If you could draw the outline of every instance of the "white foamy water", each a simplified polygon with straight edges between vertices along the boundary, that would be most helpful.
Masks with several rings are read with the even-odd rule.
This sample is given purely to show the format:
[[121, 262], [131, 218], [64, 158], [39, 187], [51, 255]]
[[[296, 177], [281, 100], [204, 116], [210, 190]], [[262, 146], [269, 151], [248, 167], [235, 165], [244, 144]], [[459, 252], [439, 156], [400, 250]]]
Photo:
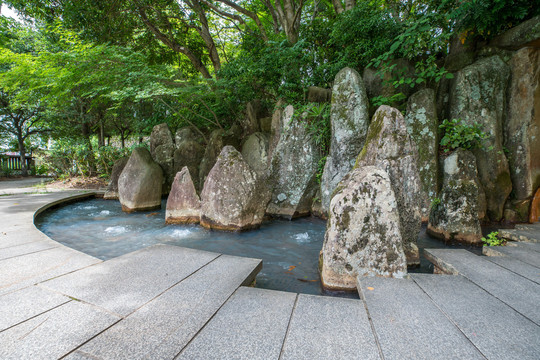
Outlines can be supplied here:
[[108, 210], [104, 210], [100, 212], [99, 215], [105, 216], [110, 214], [110, 211]]
[[296, 241], [300, 243], [302, 243], [309, 242], [310, 238], [309, 234], [306, 231], [305, 233], [301, 233], [297, 234], [294, 236]]
[[127, 230], [125, 227], [121, 226], [115, 226], [111, 227], [107, 227], [105, 230], [106, 233], [113, 235], [118, 235], [127, 232]]
[[185, 229], [176, 229], [172, 232], [171, 236], [175, 238], [183, 238], [189, 236], [192, 232], [191, 230]]
[[88, 210], [90, 210], [97, 209], [97, 206], [85, 206], [81, 209]]

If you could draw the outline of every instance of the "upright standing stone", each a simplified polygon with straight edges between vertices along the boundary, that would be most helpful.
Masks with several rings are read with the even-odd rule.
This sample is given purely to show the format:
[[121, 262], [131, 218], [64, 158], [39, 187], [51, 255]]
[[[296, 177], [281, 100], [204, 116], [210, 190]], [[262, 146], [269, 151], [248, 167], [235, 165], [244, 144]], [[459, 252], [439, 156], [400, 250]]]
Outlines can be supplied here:
[[242, 147], [242, 156], [247, 163], [251, 166], [251, 168], [261, 175], [268, 175], [268, 149], [269, 139], [267, 135], [260, 132], [256, 132], [249, 136], [245, 141]]
[[235, 126], [226, 131], [220, 130], [214, 130], [211, 134], [202, 159], [200, 164], [199, 175], [199, 183], [201, 187], [204, 183], [206, 178], [210, 171], [214, 166], [218, 157], [224, 146], [228, 146], [229, 145], [235, 147], [236, 149], [240, 149], [240, 145], [241, 129]]
[[193, 139], [186, 139], [177, 144], [177, 148], [174, 153], [174, 169], [177, 173], [182, 170], [182, 168], [187, 166], [188, 168], [196, 190], [199, 192], [202, 185], [199, 181], [199, 168], [205, 152], [205, 148], [197, 141]]
[[123, 157], [117, 160], [116, 160], [113, 166], [111, 177], [108, 187], [104, 195], [104, 199], [111, 200], [118, 200], [118, 181], [121, 174], [123, 170], [129, 159], [129, 157]]
[[225, 146], [205, 181], [203, 190], [201, 194], [201, 225], [208, 228], [230, 231], [241, 231], [259, 227], [264, 217], [265, 209], [269, 199], [269, 191], [266, 183], [244, 160], [241, 154], [231, 146]]
[[352, 168], [358, 155], [363, 147], [369, 123], [369, 104], [363, 81], [359, 74], [351, 68], [343, 68], [336, 76], [332, 93], [332, 97], [330, 119], [332, 132], [330, 150], [324, 169], [321, 181], [322, 210], [324, 214], [328, 211], [332, 195], [337, 185]]
[[540, 49], [525, 48], [516, 52], [510, 61], [511, 79], [509, 90], [508, 109], [505, 125], [504, 143], [508, 151], [508, 158], [515, 198], [519, 200], [530, 200], [540, 185]]
[[365, 166], [353, 170], [343, 179], [331, 201], [328, 223], [322, 250], [321, 279], [324, 287], [339, 290], [355, 290], [357, 276], [370, 276], [403, 277], [407, 272], [407, 263], [403, 248], [403, 242], [400, 226], [398, 206], [388, 174], [384, 170], [371, 166]]
[[420, 176], [418, 170], [418, 151], [407, 130], [406, 124], [402, 114], [397, 109], [382, 105], [376, 112], [369, 127], [365, 145], [357, 160], [355, 168], [366, 166], [375, 166], [388, 172], [397, 201], [400, 221], [400, 228], [404, 243], [404, 249], [409, 265], [419, 265], [419, 251], [416, 245], [421, 226], [421, 216], [420, 205], [422, 197]]
[[166, 223], [171, 224], [183, 224], [198, 223], [200, 219], [201, 204], [189, 171], [188, 167], [184, 166], [181, 171], [177, 173], [174, 179], [169, 196], [167, 200], [166, 211]]
[[154, 126], [150, 138], [150, 151], [153, 159], [162, 167], [164, 176], [164, 181], [162, 190], [164, 194], [168, 193], [174, 176], [174, 163], [173, 163], [175, 147], [171, 131], [166, 123], [163, 123], [158, 125]]
[[316, 174], [321, 155], [313, 137], [307, 130], [304, 124], [297, 118], [293, 116], [294, 108], [290, 105], [284, 110], [282, 135], [272, 157], [270, 182], [273, 186], [272, 196], [266, 212], [271, 215], [290, 219], [296, 217], [309, 215], [313, 199], [317, 190]]
[[478, 214], [478, 193], [476, 160], [472, 152], [462, 149], [458, 149], [444, 159], [443, 185], [437, 200], [432, 206], [427, 229], [428, 233], [447, 242], [457, 242], [473, 244], [481, 243], [482, 234]]
[[487, 214], [490, 220], [499, 221], [502, 217], [504, 204], [512, 189], [509, 169], [503, 146], [503, 122], [506, 100], [506, 91], [509, 74], [509, 68], [497, 55], [489, 58], [482, 59], [458, 72], [455, 79], [450, 95], [450, 118], [455, 119], [461, 119], [464, 124], [471, 125], [479, 125], [481, 129], [487, 136], [482, 142], [482, 147], [473, 150], [477, 163], [480, 182], [485, 192], [487, 204]]
[[259, 119], [264, 118], [266, 114], [263, 105], [260, 100], [254, 100], [247, 103], [246, 108], [245, 116], [242, 125], [244, 132], [244, 136], [248, 136], [254, 133], [261, 131]]
[[274, 112], [272, 116], [270, 136], [269, 140], [268, 157], [268, 166], [271, 166], [272, 157], [275, 149], [280, 139], [283, 128], [283, 123], [289, 123], [292, 119], [294, 109], [293, 107], [287, 108], [287, 112], [285, 112], [283, 100], [279, 99], [275, 106]]
[[134, 149], [118, 181], [118, 187], [119, 199], [123, 210], [127, 212], [157, 209], [161, 207], [161, 202], [163, 175], [162, 169], [157, 163], [153, 161], [150, 152], [145, 148], [139, 147]]
[[435, 101], [435, 92], [431, 89], [423, 89], [412, 95], [408, 100], [406, 117], [407, 129], [418, 149], [418, 166], [420, 177], [422, 184], [422, 218], [427, 219], [429, 215], [430, 205], [432, 201], [437, 195], [438, 188], [437, 184], [438, 180], [438, 122]]

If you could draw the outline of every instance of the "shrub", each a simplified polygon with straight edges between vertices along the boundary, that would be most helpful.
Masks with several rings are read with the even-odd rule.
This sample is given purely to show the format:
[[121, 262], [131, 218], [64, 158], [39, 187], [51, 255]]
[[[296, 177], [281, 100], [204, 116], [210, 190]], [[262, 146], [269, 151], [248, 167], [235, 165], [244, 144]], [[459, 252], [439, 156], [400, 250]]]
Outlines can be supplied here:
[[506, 241], [498, 236], [500, 234], [499, 233], [495, 231], [487, 235], [487, 237], [482, 237], [482, 241], [485, 246], [500, 246], [504, 245]]
[[477, 125], [471, 125], [463, 124], [460, 119], [449, 120], [445, 119], [440, 127], [444, 132], [444, 136], [440, 139], [440, 144], [444, 149], [444, 153], [458, 148], [469, 149], [479, 148], [481, 145], [481, 141], [486, 138], [485, 133], [481, 131], [480, 127]]

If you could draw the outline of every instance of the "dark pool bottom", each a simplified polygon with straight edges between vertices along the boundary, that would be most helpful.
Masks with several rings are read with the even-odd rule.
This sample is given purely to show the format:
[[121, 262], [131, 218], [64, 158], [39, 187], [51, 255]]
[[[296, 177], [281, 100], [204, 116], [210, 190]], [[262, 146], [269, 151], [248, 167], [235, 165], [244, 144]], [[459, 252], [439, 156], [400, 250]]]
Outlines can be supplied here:
[[[96, 199], [89, 199], [49, 210], [41, 214], [35, 221], [37, 227], [51, 238], [65, 245], [103, 260], [110, 259], [155, 244], [168, 244], [233, 255], [263, 259], [263, 268], [257, 277], [257, 287], [302, 293], [354, 297], [358, 296], [353, 293], [342, 293], [326, 292], [322, 289], [317, 267], [319, 254], [324, 238], [326, 221], [315, 218], [305, 218], [292, 221], [276, 220], [264, 223], [259, 230], [240, 233], [209, 231], [197, 225], [164, 225], [165, 201], [161, 211], [133, 213], [129, 214], [122, 212], [119, 201]], [[446, 247], [444, 244], [427, 236], [422, 228], [418, 244], [421, 249], [426, 248]], [[419, 272], [433, 272], [432, 264], [422, 258], [421, 267], [412, 271]]]

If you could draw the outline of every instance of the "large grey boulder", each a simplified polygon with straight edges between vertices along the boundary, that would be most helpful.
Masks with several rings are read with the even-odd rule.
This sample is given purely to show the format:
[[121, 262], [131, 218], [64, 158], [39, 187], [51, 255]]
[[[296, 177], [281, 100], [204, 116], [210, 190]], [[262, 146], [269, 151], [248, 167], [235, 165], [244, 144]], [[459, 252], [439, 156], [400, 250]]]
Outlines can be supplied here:
[[418, 159], [418, 168], [420, 177], [422, 184], [422, 197], [421, 210], [423, 219], [427, 219], [429, 215], [430, 205], [433, 199], [437, 196], [438, 186], [438, 150], [439, 146], [438, 137], [438, 121], [435, 100], [435, 92], [431, 89], [423, 89], [412, 95], [408, 100], [406, 116], [407, 129], [413, 140], [417, 146], [419, 158]]
[[261, 132], [260, 119], [265, 118], [267, 114], [263, 105], [260, 100], [252, 100], [246, 104], [245, 116], [242, 122], [242, 127], [244, 132], [244, 136], [248, 136], [256, 132]]
[[162, 169], [152, 158], [150, 152], [145, 148], [139, 147], [134, 149], [118, 180], [118, 187], [119, 199], [122, 206], [122, 210], [127, 212], [151, 210], [160, 208], [162, 191], [163, 175]]
[[400, 221], [400, 229], [404, 243], [404, 249], [409, 265], [419, 265], [419, 251], [417, 245], [417, 240], [421, 226], [421, 215], [422, 187], [417, 165], [419, 157], [416, 145], [409, 134], [402, 114], [397, 109], [382, 105], [376, 112], [369, 127], [365, 145], [358, 157], [355, 168], [366, 166], [375, 166], [387, 172], [390, 178], [397, 202]]
[[312, 201], [318, 188], [316, 178], [317, 169], [321, 155], [313, 137], [299, 119], [293, 116], [294, 108], [290, 105], [284, 110], [282, 134], [272, 157], [270, 182], [273, 186], [272, 196], [267, 209], [269, 215], [290, 219], [296, 217], [309, 215], [311, 208]]
[[196, 140], [188, 138], [177, 143], [177, 147], [174, 153], [174, 170], [177, 174], [184, 167], [188, 167], [192, 180], [197, 191], [199, 192], [202, 184], [199, 181], [199, 171], [200, 165], [205, 153], [205, 148]]
[[201, 225], [207, 228], [230, 231], [241, 231], [259, 227], [264, 217], [266, 206], [268, 202], [270, 193], [265, 180], [258, 175], [244, 160], [241, 154], [231, 146], [225, 146], [205, 181], [201, 196]]
[[427, 232], [431, 235], [451, 243], [456, 242], [472, 244], [481, 243], [482, 234], [478, 214], [478, 193], [476, 160], [472, 152], [462, 149], [458, 149], [444, 159], [443, 185], [437, 199], [432, 205]]
[[503, 146], [503, 121], [505, 109], [507, 84], [510, 72], [508, 67], [498, 56], [494, 56], [480, 60], [457, 73], [450, 94], [450, 119], [461, 119], [463, 123], [472, 126], [477, 124], [487, 136], [482, 142], [481, 147], [473, 150], [477, 163], [480, 182], [485, 192], [487, 204], [487, 214], [490, 220], [498, 221], [502, 218], [504, 204], [512, 189], [509, 169]]
[[199, 173], [199, 183], [200, 185], [204, 184], [206, 178], [210, 171], [214, 166], [218, 157], [224, 146], [230, 145], [237, 149], [240, 149], [241, 128], [234, 126], [227, 131], [219, 130], [214, 130], [210, 135], [208, 143], [206, 147], [205, 152], [200, 164]]
[[177, 130], [175, 136], [175, 141], [174, 141], [177, 147], [178, 147], [178, 145], [185, 141], [194, 141], [201, 142], [201, 137], [192, 127], [188, 126], [189, 127], [184, 127]]
[[118, 200], [119, 197], [118, 192], [118, 181], [121, 174], [123, 170], [129, 159], [129, 157], [123, 157], [117, 160], [116, 160], [113, 166], [110, 182], [104, 195], [104, 199], [111, 200]]
[[515, 198], [519, 200], [531, 199], [540, 184], [540, 49], [525, 48], [516, 52], [510, 61], [511, 79], [508, 95], [509, 94], [507, 115], [504, 127], [504, 143], [508, 153], [508, 158]]
[[268, 174], [268, 151], [269, 139], [268, 135], [260, 132], [256, 132], [249, 136], [245, 141], [242, 147], [242, 156], [247, 163], [251, 166], [251, 168], [261, 175], [265, 175]]
[[371, 166], [365, 166], [353, 170], [341, 181], [331, 202], [328, 222], [321, 254], [321, 279], [324, 287], [336, 290], [355, 290], [357, 276], [365, 276], [404, 277], [407, 273], [407, 263], [403, 247], [403, 239], [401, 233], [398, 206], [389, 176], [384, 170]]
[[167, 200], [166, 211], [166, 223], [171, 224], [183, 224], [198, 223], [200, 220], [201, 204], [189, 171], [188, 167], [184, 166], [181, 171], [176, 174]]
[[150, 151], [153, 159], [162, 167], [164, 176], [164, 181], [162, 190], [164, 194], [168, 193], [174, 176], [174, 156], [175, 146], [171, 132], [166, 122], [158, 125], [154, 126], [150, 138]]
[[332, 195], [337, 185], [353, 167], [357, 156], [363, 148], [369, 123], [369, 103], [363, 81], [359, 74], [351, 68], [343, 68], [336, 76], [332, 93], [332, 98], [330, 116], [332, 134], [329, 154], [326, 161], [321, 181], [322, 212], [328, 211]]
[[520, 24], [507, 31], [493, 39], [490, 43], [490, 45], [502, 48], [514, 50], [520, 49], [524, 47], [532, 47], [537, 49], [540, 48], [540, 15], [539, 15]]
[[285, 108], [284, 105], [284, 101], [280, 99], [276, 104], [272, 117], [268, 151], [268, 166], [270, 166], [273, 154], [276, 147], [279, 142], [283, 128], [283, 123], [289, 123], [292, 119], [294, 111], [293, 106]]

